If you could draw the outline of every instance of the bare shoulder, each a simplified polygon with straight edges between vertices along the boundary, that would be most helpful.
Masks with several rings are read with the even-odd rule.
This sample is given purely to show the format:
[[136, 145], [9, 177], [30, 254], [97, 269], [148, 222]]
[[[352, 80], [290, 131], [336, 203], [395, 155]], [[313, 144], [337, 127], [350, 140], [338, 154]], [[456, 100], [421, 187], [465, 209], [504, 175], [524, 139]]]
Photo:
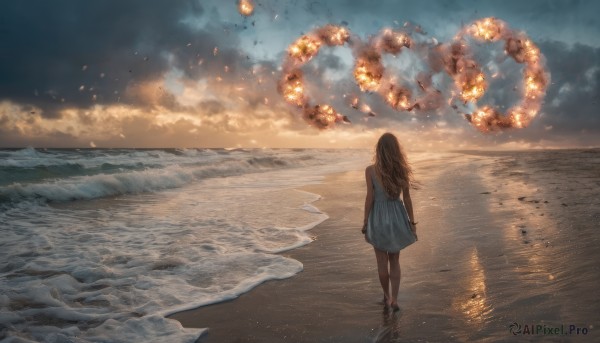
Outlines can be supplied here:
[[372, 173], [374, 166], [372, 165], [370, 165], [366, 167], [365, 172], [365, 176], [367, 180], [367, 182], [370, 182]]
[[367, 191], [368, 195], [372, 190], [372, 175], [373, 165], [370, 165], [365, 168], [365, 177], [368, 191], [367, 189]]

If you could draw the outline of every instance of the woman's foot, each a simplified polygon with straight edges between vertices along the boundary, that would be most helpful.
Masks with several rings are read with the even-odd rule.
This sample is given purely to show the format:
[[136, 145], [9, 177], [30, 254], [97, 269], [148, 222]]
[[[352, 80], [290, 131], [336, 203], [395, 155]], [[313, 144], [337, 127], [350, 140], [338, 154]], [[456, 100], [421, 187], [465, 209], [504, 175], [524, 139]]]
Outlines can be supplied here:
[[389, 306], [390, 306], [393, 311], [396, 312], [400, 310], [399, 306], [396, 301], [392, 301]]
[[387, 295], [385, 294], [384, 294], [382, 302], [384, 306], [385, 308], [386, 306], [386, 308], [391, 306], [391, 303]]

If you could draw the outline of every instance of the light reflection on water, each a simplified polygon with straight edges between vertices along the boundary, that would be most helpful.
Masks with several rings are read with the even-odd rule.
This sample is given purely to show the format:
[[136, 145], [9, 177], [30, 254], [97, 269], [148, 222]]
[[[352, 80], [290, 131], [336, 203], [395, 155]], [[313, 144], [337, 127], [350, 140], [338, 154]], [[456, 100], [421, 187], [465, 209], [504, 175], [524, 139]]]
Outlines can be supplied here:
[[467, 279], [466, 281], [467, 285], [466, 289], [471, 294], [466, 297], [462, 294], [461, 294], [453, 299], [453, 306], [456, 311], [462, 313], [467, 321], [473, 323], [484, 323], [492, 309], [490, 304], [487, 302], [486, 285], [486, 278], [484, 268], [480, 260], [477, 248], [473, 247], [468, 260], [469, 268]]

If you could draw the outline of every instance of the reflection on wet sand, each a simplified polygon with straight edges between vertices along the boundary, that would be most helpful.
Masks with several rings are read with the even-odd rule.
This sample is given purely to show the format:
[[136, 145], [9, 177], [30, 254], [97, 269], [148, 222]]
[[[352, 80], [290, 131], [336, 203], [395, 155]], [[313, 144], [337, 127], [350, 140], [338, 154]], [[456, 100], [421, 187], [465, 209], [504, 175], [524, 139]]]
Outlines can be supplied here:
[[[520, 263], [516, 265], [520, 271], [519, 275], [522, 281], [534, 285], [544, 284], [549, 280], [553, 280], [555, 277], [550, 269], [553, 265], [550, 260], [550, 251], [539, 250], [542, 246], [546, 248], [550, 247], [560, 231], [549, 217], [545, 215], [547, 200], [541, 199], [540, 190], [533, 185], [508, 179], [500, 191], [504, 206], [510, 206], [515, 213], [514, 217], [506, 221], [504, 231], [505, 245], [511, 247], [512, 253], [520, 259], [524, 259], [525, 263]], [[523, 194], [531, 195], [523, 198]], [[532, 212], [534, 206], [537, 212]]]
[[480, 324], [484, 323], [492, 309], [487, 301], [486, 286], [486, 279], [483, 265], [481, 264], [477, 248], [473, 247], [470, 254], [469, 261], [469, 269], [466, 282], [467, 283], [466, 290], [471, 294], [466, 297], [462, 294], [461, 294], [453, 299], [453, 304], [454, 310], [463, 314], [467, 322]]
[[515, 309], [514, 320], [536, 321], [558, 325], [568, 321], [579, 325], [592, 327], [600, 307], [600, 300], [593, 290], [597, 287], [599, 274], [595, 271], [599, 254], [597, 229], [599, 214], [600, 150], [561, 150], [532, 152], [497, 153], [486, 174], [493, 180], [503, 180], [494, 197], [499, 204], [498, 209], [509, 209], [514, 214], [504, 222], [503, 239], [506, 248], [507, 266], [514, 271], [514, 284], [519, 286], [518, 290], [512, 288], [510, 297], [505, 297], [505, 305], [502, 310]]
[[402, 339], [401, 321], [402, 313], [402, 308], [399, 312], [394, 312], [384, 309], [382, 316], [382, 323], [376, 331], [373, 341], [377, 343], [392, 342], [398, 341]]
[[[415, 170], [424, 187], [414, 194], [418, 216], [421, 220], [419, 243], [402, 254], [403, 280], [401, 284], [401, 305], [405, 311], [402, 316], [385, 318], [374, 332], [375, 342], [508, 340], [513, 337], [508, 327], [512, 323], [558, 326], [565, 324], [593, 329], [597, 325], [600, 300], [595, 291], [599, 282], [597, 265], [599, 249], [597, 230], [599, 221], [600, 150], [564, 152], [480, 153], [460, 156], [448, 155], [441, 161], [420, 161], [415, 164]], [[534, 341], [568, 341], [577, 337], [537, 337], [528, 337]]]

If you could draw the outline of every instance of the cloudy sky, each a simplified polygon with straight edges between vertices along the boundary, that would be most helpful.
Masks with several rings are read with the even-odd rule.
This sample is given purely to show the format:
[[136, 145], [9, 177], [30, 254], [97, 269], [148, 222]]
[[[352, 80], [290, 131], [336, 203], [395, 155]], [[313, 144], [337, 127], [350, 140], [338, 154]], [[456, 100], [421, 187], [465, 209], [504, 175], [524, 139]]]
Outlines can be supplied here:
[[[0, 147], [238, 147], [370, 147], [381, 132], [394, 131], [403, 143], [414, 149], [509, 148], [551, 148], [600, 146], [600, 1], [512, 1], [446, 1], [254, 0], [255, 12], [246, 18], [239, 13], [236, 0], [126, 0], [81, 1], [77, 0], [18, 0], [0, 4]], [[456, 91], [449, 75], [442, 72], [432, 76], [432, 82], [444, 98], [439, 108], [417, 112], [399, 112], [386, 105], [379, 95], [361, 92], [353, 79], [353, 56], [351, 47], [322, 48], [317, 57], [303, 66], [308, 96], [316, 103], [328, 103], [350, 119], [352, 124], [340, 123], [328, 131], [314, 128], [303, 120], [301, 110], [285, 102], [277, 90], [287, 47], [302, 35], [328, 23], [342, 25], [365, 42], [386, 27], [406, 30], [421, 47], [404, 51], [398, 56], [383, 56], [387, 74], [408, 85], [418, 97], [416, 76], [433, 72], [426, 61], [429, 47], [451, 41], [460, 29], [474, 20], [490, 16], [504, 20], [513, 30], [525, 32], [540, 48], [551, 80], [541, 110], [528, 127], [481, 134], [464, 117], [476, 104], [450, 107], [450, 100]], [[473, 54], [486, 73], [501, 75], [490, 81], [486, 94], [477, 104], [490, 104], [502, 112], [519, 102], [523, 67], [504, 55], [502, 42], [488, 44], [473, 42]], [[377, 115], [372, 118], [349, 106], [349, 99], [356, 97]]]

